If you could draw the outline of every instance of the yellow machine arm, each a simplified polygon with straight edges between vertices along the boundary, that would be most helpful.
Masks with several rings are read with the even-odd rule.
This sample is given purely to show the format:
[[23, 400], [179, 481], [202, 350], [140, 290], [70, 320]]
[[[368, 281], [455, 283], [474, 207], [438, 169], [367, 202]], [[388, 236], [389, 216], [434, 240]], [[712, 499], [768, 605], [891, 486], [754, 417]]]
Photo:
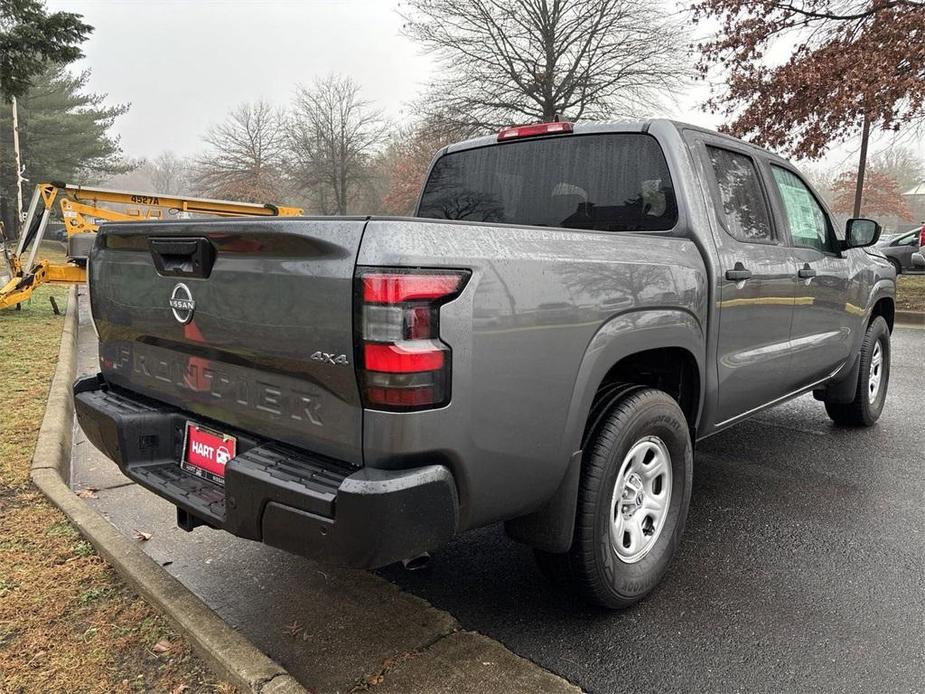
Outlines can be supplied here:
[[[58, 183], [44, 183], [36, 186], [20, 235], [16, 251], [9, 254], [4, 240], [3, 248], [10, 275], [9, 281], [0, 288], [0, 309], [19, 304], [29, 298], [34, 288], [46, 282], [59, 283], [81, 283], [86, 280], [85, 253], [81, 251], [87, 247], [88, 234], [95, 234], [99, 228], [98, 220], [111, 221], [134, 221], [163, 218], [164, 214], [200, 214], [224, 217], [297, 216], [303, 213], [299, 208], [272, 205], [203, 199], [179, 196], [124, 192]], [[68, 258], [66, 263], [53, 263], [46, 259], [35, 260], [52, 210], [57, 200], [68, 241]], [[125, 211], [119, 211], [103, 205], [126, 205]], [[23, 254], [31, 248], [29, 259], [23, 264]]]

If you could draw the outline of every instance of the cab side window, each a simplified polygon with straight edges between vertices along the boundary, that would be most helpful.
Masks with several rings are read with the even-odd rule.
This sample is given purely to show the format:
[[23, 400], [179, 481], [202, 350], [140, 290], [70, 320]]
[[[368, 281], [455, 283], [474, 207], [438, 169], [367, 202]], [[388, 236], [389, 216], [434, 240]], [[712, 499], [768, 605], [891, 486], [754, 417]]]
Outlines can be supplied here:
[[788, 170], [772, 165], [773, 175], [785, 210], [793, 245], [798, 247], [815, 249], [822, 252], [831, 251], [829, 224], [827, 216], [809, 189], [800, 178]]
[[740, 241], [766, 243], [774, 241], [767, 204], [759, 180], [758, 174], [753, 160], [748, 156], [717, 147], [707, 146], [722, 205], [721, 220], [729, 234]]

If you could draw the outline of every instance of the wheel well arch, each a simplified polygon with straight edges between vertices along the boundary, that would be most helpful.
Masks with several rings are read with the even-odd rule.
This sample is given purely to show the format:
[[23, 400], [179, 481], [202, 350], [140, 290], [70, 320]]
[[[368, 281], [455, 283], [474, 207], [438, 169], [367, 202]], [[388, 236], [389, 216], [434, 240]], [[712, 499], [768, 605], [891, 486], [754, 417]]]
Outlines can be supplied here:
[[596, 418], [629, 389], [644, 387], [656, 387], [665, 390], [679, 402], [691, 429], [692, 439], [696, 440], [696, 428], [703, 405], [705, 380], [708, 376], [705, 359], [706, 348], [702, 322], [694, 312], [677, 308], [635, 310], [615, 317], [603, 325], [589, 342], [576, 376], [562, 440], [563, 477], [556, 492], [532, 513], [505, 521], [506, 533], [515, 540], [545, 551], [557, 553], [567, 551], [572, 542], [583, 452], [589, 427], [594, 427]]
[[883, 316], [891, 333], [893, 331], [895, 318], [895, 304], [892, 297], [882, 297], [877, 300], [872, 308], [869, 320], [868, 325], [878, 316]]
[[697, 360], [690, 351], [682, 347], [661, 347], [637, 352], [625, 356], [611, 366], [598, 385], [584, 429], [583, 443], [592, 432], [598, 413], [609, 408], [610, 404], [624, 394], [629, 387], [652, 387], [664, 391], [677, 401], [691, 429], [695, 430], [701, 403], [701, 375]]
[[666, 392], [679, 403], [691, 430], [692, 440], [696, 440], [696, 426], [702, 403], [702, 373], [694, 353], [685, 347], [667, 346], [638, 351], [622, 356], [610, 366], [598, 383], [590, 407], [583, 412], [581, 448], [571, 455], [568, 469], [555, 495], [532, 514], [505, 521], [506, 533], [515, 540], [549, 552], [565, 552], [570, 547], [573, 535], [579, 480], [583, 459], [582, 453], [589, 439], [614, 403], [628, 393], [638, 388], [655, 387]]

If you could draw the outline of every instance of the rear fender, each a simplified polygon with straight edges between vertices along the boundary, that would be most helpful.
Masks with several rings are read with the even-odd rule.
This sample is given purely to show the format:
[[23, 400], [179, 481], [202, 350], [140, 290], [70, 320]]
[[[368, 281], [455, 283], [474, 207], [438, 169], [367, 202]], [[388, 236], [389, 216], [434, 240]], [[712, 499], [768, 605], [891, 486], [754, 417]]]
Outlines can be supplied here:
[[572, 396], [563, 439], [562, 459], [571, 461], [554, 496], [534, 513], [505, 522], [506, 531], [513, 539], [549, 552], [559, 553], [568, 551], [572, 541], [580, 473], [582, 439], [595, 395], [604, 379], [614, 365], [633, 354], [660, 348], [683, 348], [694, 357], [700, 375], [700, 390], [694, 426], [698, 420], [703, 403], [705, 338], [699, 322], [693, 314], [679, 309], [634, 311], [616, 316], [603, 325], [590, 341], [581, 363]]

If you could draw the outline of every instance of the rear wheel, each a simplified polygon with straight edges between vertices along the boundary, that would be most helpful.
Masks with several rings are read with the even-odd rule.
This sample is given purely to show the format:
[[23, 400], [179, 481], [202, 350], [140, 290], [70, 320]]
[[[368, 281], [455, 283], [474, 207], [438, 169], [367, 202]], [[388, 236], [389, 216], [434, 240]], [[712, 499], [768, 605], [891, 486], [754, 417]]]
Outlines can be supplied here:
[[687, 422], [677, 402], [664, 392], [652, 388], [630, 392], [619, 400], [603, 418], [587, 444], [579, 491], [575, 531], [571, 550], [560, 555], [536, 550], [537, 560], [542, 570], [553, 580], [568, 587], [595, 604], [610, 608], [623, 608], [637, 602], [655, 587], [665, 572], [678, 546], [688, 511], [692, 476], [692, 447]]
[[827, 414], [835, 423], [845, 426], [870, 426], [877, 421], [883, 409], [889, 381], [890, 369], [890, 335], [888, 325], [882, 317], [878, 316], [871, 321], [862, 343], [860, 358], [860, 365], [854, 399], [848, 404], [825, 402]]

